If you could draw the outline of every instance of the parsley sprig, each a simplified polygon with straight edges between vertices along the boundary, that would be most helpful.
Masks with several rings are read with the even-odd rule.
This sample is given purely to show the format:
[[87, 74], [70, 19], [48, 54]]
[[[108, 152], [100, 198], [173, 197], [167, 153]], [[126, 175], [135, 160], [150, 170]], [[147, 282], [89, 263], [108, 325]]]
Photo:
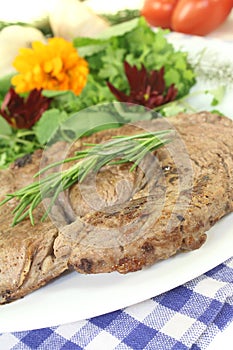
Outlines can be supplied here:
[[112, 165], [125, 163], [129, 162], [133, 163], [130, 169], [131, 172], [138, 166], [147, 153], [155, 150], [171, 141], [167, 136], [171, 133], [171, 130], [162, 130], [164, 131], [150, 132], [128, 136], [115, 136], [107, 142], [102, 144], [92, 144], [84, 143], [88, 148], [77, 152], [74, 156], [58, 162], [49, 165], [37, 173], [34, 177], [40, 176], [50, 169], [65, 163], [77, 161], [68, 169], [52, 173], [11, 194], [7, 194], [5, 199], [0, 204], [0, 206], [16, 197], [19, 201], [13, 212], [14, 216], [12, 226], [16, 225], [29, 215], [32, 226], [34, 223], [33, 210], [40, 204], [44, 198], [51, 198], [50, 203], [41, 220], [44, 221], [48, 216], [60, 193], [65, 190], [71, 187], [74, 183], [83, 181], [90, 172], [97, 172], [105, 165]]

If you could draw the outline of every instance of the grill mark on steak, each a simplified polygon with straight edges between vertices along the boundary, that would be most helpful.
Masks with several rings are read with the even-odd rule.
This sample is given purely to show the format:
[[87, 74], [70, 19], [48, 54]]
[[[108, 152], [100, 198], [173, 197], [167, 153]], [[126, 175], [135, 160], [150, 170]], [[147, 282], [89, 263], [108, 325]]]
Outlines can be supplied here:
[[14, 168], [17, 167], [15, 168], [19, 167], [23, 167], [27, 164], [30, 164], [32, 161], [32, 156], [31, 154], [27, 154], [24, 156], [19, 158], [15, 161], [13, 166]]
[[[204, 112], [191, 115], [181, 114], [173, 118], [140, 122], [136, 129], [130, 124], [121, 128], [97, 133], [90, 137], [77, 141], [70, 150], [70, 155], [77, 150], [82, 148], [81, 142], [99, 143], [105, 141], [114, 135], [130, 135], [142, 129], [164, 129], [164, 123], [169, 123], [166, 129], [174, 126], [184, 143], [175, 140], [169, 145], [154, 152], [154, 168], [149, 157], [144, 159], [142, 167], [129, 174], [130, 165], [107, 167], [102, 168], [93, 184], [94, 177], [88, 177], [82, 187], [77, 184], [60, 196], [51, 216], [53, 223], [49, 218], [43, 224], [39, 220], [44, 211], [43, 206], [38, 207], [35, 212], [36, 225], [32, 227], [28, 219], [15, 227], [10, 227], [15, 200], [0, 208], [0, 303], [6, 303], [21, 297], [38, 288], [70, 268], [83, 273], [93, 273], [117, 271], [121, 273], [136, 271], [159, 260], [167, 258], [183, 250], [198, 249], [206, 240], [206, 231], [219, 219], [233, 210], [233, 122], [226, 118]], [[39, 169], [42, 152], [37, 150], [32, 156], [32, 161], [0, 172], [1, 191], [0, 200], [7, 194], [31, 182], [34, 175]], [[51, 162], [64, 155], [64, 144], [55, 144], [42, 159]], [[102, 206], [93, 206], [92, 199], [99, 196]]]

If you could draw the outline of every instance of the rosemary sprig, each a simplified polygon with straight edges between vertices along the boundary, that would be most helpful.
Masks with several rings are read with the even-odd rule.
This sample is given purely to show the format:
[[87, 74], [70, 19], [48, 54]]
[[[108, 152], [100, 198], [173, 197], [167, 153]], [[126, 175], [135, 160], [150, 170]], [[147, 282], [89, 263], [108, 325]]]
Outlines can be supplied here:
[[129, 136], [116, 136], [106, 143], [100, 144], [83, 144], [89, 148], [76, 152], [75, 156], [66, 159], [49, 165], [33, 176], [38, 177], [48, 170], [52, 168], [68, 162], [78, 161], [69, 168], [62, 171], [52, 173], [11, 194], [7, 194], [5, 199], [0, 204], [0, 206], [16, 197], [19, 201], [13, 212], [14, 216], [12, 227], [22, 221], [25, 217], [29, 216], [32, 225], [34, 225], [33, 210], [41, 203], [44, 198], [51, 198], [51, 201], [41, 220], [44, 221], [49, 214], [60, 193], [69, 188], [76, 182], [82, 182], [90, 172], [97, 172], [105, 165], [121, 164], [128, 162], [134, 163], [129, 170], [132, 171], [136, 168], [147, 153], [155, 150], [171, 141], [167, 136], [172, 131], [169, 130], [150, 132]]

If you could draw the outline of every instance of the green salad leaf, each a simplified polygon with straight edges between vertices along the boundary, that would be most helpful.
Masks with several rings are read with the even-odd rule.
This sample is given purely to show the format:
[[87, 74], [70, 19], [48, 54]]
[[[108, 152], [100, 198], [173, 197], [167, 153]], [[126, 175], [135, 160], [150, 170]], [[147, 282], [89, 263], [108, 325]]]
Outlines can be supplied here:
[[[188, 61], [187, 53], [175, 50], [173, 45], [169, 43], [166, 36], [169, 31], [160, 29], [155, 31], [150, 28], [143, 17], [135, 19], [110, 27], [96, 38], [74, 38], [73, 43], [78, 50], [79, 55], [84, 57], [88, 62], [89, 68], [88, 82], [78, 97], [71, 91], [59, 91], [43, 90], [43, 95], [52, 99], [50, 107], [34, 125], [29, 134], [25, 131], [15, 130], [6, 124], [4, 120], [0, 117], [0, 144], [1, 150], [0, 167], [4, 167], [19, 157], [31, 152], [40, 147], [44, 147], [47, 142], [62, 140], [70, 141], [79, 135], [119, 126], [126, 122], [131, 122], [142, 119], [151, 119], [157, 117], [156, 113], [149, 112], [127, 111], [115, 104], [110, 114], [107, 110], [106, 103], [110, 104], [116, 100], [107, 85], [107, 81], [111, 83], [118, 89], [128, 94], [129, 86], [124, 69], [124, 61], [139, 68], [144, 65], [147, 71], [158, 70], [164, 66], [165, 72], [165, 81], [167, 89], [173, 83], [178, 90], [177, 99], [181, 99], [189, 93], [190, 89], [195, 83], [195, 76], [194, 71]], [[12, 74], [0, 79], [0, 103], [4, 97], [11, 85]], [[172, 109], [179, 110], [178, 106], [173, 105], [161, 106], [155, 110], [164, 115], [172, 115]], [[100, 106], [90, 114], [90, 107]], [[163, 108], [167, 108], [166, 113], [162, 113]], [[220, 95], [216, 93], [216, 102]]]
[[8, 123], [6, 122], [4, 118], [0, 116], [0, 138], [6, 135], [10, 135], [12, 133], [12, 129]]
[[[152, 30], [147, 24], [143, 17], [142, 17], [111, 27], [96, 39], [74, 39], [74, 44], [82, 55], [88, 59], [91, 76], [98, 84], [105, 86], [107, 80], [121, 90], [127, 91], [128, 86], [124, 71], [123, 63], [125, 59], [131, 65], [136, 65], [139, 69], [143, 63], [148, 71], [165, 67], [165, 80], [167, 86], [174, 83], [178, 90], [178, 98], [186, 95], [195, 82], [195, 75], [193, 70], [187, 59], [187, 53], [175, 50], [172, 44], [167, 41], [166, 35], [168, 31], [160, 29], [156, 31]], [[85, 89], [79, 98], [85, 97]]]
[[46, 143], [54, 137], [59, 130], [61, 123], [68, 118], [67, 113], [63, 111], [61, 112], [57, 109], [54, 108], [43, 113], [42, 117], [40, 119], [36, 124], [34, 127], [34, 131], [38, 141], [42, 145], [46, 144]]

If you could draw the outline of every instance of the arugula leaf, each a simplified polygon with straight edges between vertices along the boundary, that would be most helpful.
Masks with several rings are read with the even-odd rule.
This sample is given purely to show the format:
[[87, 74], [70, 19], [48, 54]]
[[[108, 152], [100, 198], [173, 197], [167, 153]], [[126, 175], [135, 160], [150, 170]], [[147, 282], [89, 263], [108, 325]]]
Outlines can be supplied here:
[[73, 39], [73, 45], [79, 49], [79, 54], [82, 56], [88, 57], [93, 55], [94, 54], [104, 50], [110, 45], [111, 47], [111, 43], [114, 37], [118, 37], [123, 35], [132, 30], [138, 25], [139, 21], [139, 19], [138, 18], [125, 22], [126, 23], [121, 23], [108, 28], [103, 32], [96, 38], [85, 38], [87, 37], [82, 38], [78, 37]]
[[109, 27], [101, 33], [99, 34], [98, 38], [105, 39], [109, 39], [113, 37], [118, 37], [124, 35], [132, 30], [137, 27], [141, 19], [140, 18], [136, 18], [123, 23], [122, 23], [112, 26]]
[[53, 109], [47, 111], [43, 113], [42, 117], [40, 119], [35, 125], [33, 129], [35, 133], [36, 137], [41, 145], [45, 144], [52, 139], [59, 130], [60, 127], [63, 121], [67, 119], [68, 117], [67, 112], [66, 114], [63, 110], [62, 112], [57, 109], [53, 108]]
[[[115, 37], [121, 36], [125, 34], [135, 28], [138, 24], [139, 19], [138, 18], [132, 20], [109, 27], [96, 38], [82, 37], [77, 37], [73, 39], [73, 45], [77, 48], [88, 46], [103, 45], [108, 45], [112, 38]], [[88, 56], [88, 51], [87, 54]]]
[[75, 134], [71, 136], [75, 139], [85, 135], [89, 135], [95, 132], [112, 128], [116, 128], [120, 126], [120, 124], [114, 116], [109, 113], [96, 110], [94, 109], [93, 111], [89, 110], [84, 110], [74, 114], [61, 125], [61, 130], [66, 132], [70, 131]]
[[85, 37], [77, 37], [73, 39], [73, 45], [77, 48], [87, 46], [95, 45], [106, 44], [107, 40], [105, 39], [100, 39]]
[[135, 122], [139, 120], [148, 120], [152, 119], [156, 115], [151, 111], [147, 111], [144, 106], [132, 105], [128, 105], [124, 103], [116, 102], [92, 106], [76, 113], [75, 113], [62, 123], [61, 130], [67, 132], [71, 134], [73, 139], [92, 134], [97, 131], [109, 129], [118, 127], [126, 123]]
[[10, 126], [2, 116], [0, 116], [0, 138], [2, 134], [3, 135], [10, 135], [12, 132], [12, 128]]
[[102, 52], [108, 47], [108, 43], [104, 43], [106, 44], [98, 45], [91, 45], [87, 46], [87, 45], [80, 47], [78, 51], [79, 51], [79, 55], [83, 57], [87, 58], [97, 53]]

